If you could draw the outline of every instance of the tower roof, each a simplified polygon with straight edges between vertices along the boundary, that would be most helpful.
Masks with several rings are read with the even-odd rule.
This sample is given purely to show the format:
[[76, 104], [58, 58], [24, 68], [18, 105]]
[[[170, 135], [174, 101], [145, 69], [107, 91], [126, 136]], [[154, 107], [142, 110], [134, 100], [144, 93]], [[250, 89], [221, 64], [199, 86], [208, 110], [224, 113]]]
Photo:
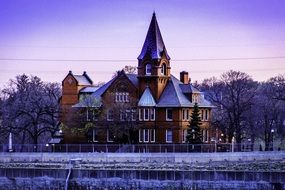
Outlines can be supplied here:
[[146, 87], [146, 88], [140, 99], [138, 103], [138, 106], [146, 106], [144, 107], [150, 106], [152, 107], [156, 105], [156, 103], [153, 97], [149, 88], [150, 87]]
[[163, 41], [161, 33], [157, 22], [155, 13], [153, 13], [152, 19], [147, 33], [145, 41], [140, 54], [138, 57], [138, 59], [143, 59], [147, 53], [148, 54], [150, 55], [152, 59], [157, 59], [161, 58], [161, 56], [164, 50], [167, 59], [170, 59]]

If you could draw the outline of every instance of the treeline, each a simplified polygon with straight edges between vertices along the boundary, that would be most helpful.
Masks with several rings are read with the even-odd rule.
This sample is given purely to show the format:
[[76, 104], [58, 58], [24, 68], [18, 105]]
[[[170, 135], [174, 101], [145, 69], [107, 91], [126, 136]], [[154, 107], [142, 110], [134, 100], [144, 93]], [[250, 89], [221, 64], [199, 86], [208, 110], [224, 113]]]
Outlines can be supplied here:
[[196, 84], [196, 86], [205, 92], [205, 98], [209, 100], [212, 104], [216, 106], [213, 110], [212, 121], [212, 126], [221, 130], [226, 141], [231, 142], [234, 136], [237, 143], [241, 143], [244, 139], [253, 143], [257, 140], [262, 140], [265, 144], [265, 150], [269, 149], [272, 144], [275, 136], [275, 141], [284, 142], [285, 135], [285, 75], [279, 75], [271, 78], [265, 82], [255, 82], [248, 74], [238, 71], [228, 71], [219, 78], [214, 78], [205, 79], [202, 84]]
[[[212, 102], [215, 107], [212, 113], [212, 126], [220, 130], [224, 135], [224, 140], [230, 142], [234, 136], [238, 143], [242, 142], [244, 139], [249, 140], [253, 143], [258, 139], [264, 142], [267, 150], [274, 138], [284, 143], [285, 133], [285, 74], [276, 76], [271, 78], [265, 82], [258, 82], [253, 80], [248, 74], [237, 71], [228, 71], [219, 78], [213, 78], [206, 79], [200, 84], [195, 83], [195, 86], [204, 92], [205, 98]], [[32, 144], [47, 143], [53, 134], [57, 130], [59, 119], [59, 101], [61, 94], [61, 88], [59, 84], [55, 83], [46, 83], [36, 76], [20, 75], [10, 81], [6, 88], [1, 90], [0, 101], [0, 143], [6, 143], [10, 132], [14, 135], [13, 143], [23, 144], [28, 143]]]
[[59, 84], [53, 83], [45, 83], [39, 78], [35, 76], [28, 76], [24, 74], [18, 76], [14, 79], [11, 79], [7, 86], [1, 91], [0, 108], [0, 143], [8, 144], [8, 137], [11, 132], [13, 136], [13, 144], [34, 144], [47, 143], [51, 136], [55, 131], [57, 127], [59, 119], [59, 99], [61, 95], [61, 89]]

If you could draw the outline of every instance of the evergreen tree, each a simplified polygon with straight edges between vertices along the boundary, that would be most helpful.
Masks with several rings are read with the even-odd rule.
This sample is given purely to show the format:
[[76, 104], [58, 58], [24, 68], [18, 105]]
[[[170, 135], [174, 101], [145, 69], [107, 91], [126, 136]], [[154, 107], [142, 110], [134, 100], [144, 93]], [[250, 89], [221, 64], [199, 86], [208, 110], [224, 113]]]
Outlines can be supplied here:
[[201, 127], [200, 129], [201, 124], [201, 120], [199, 111], [199, 107], [198, 107], [197, 103], [195, 103], [192, 114], [191, 115], [191, 121], [190, 119], [188, 128], [189, 127], [187, 131], [186, 142], [192, 144], [201, 144], [202, 142]]

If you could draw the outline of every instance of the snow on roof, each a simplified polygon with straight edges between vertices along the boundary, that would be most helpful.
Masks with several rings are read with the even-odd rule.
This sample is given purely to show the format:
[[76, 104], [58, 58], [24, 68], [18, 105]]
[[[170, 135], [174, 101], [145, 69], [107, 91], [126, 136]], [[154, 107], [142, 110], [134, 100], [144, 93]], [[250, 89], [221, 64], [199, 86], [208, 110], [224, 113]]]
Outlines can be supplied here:
[[99, 89], [99, 87], [84, 87], [81, 91], [80, 89], [80, 93], [92, 93]]
[[77, 80], [79, 86], [80, 85], [92, 85], [88, 79], [83, 75], [73, 75], [76, 80]]
[[138, 106], [149, 107], [153, 107], [157, 104], [156, 103], [153, 97], [149, 88], [150, 87], [147, 87], [141, 97], [138, 103]]

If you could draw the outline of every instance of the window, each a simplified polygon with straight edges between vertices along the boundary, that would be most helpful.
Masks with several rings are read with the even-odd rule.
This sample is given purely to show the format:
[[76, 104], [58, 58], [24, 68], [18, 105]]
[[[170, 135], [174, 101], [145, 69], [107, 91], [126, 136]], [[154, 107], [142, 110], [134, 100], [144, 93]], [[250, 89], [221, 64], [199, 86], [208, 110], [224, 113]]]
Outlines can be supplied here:
[[205, 121], [208, 121], [208, 110], [205, 110]]
[[150, 129], [150, 142], [155, 142], [155, 129]]
[[187, 133], [187, 129], [183, 129], [182, 132], [182, 139], [183, 137], [182, 142], [186, 142]]
[[189, 119], [189, 109], [182, 109], [182, 120], [184, 121], [188, 121]]
[[126, 113], [125, 112], [121, 110], [120, 113], [120, 119], [121, 121], [125, 121], [126, 119]]
[[152, 108], [150, 110], [150, 120], [153, 121], [155, 120], [155, 110], [156, 109]]
[[113, 110], [109, 109], [107, 113], [107, 121], [113, 121], [114, 115], [114, 114]]
[[209, 110], [205, 109], [206, 110], [201, 110], [201, 120], [204, 121], [208, 121], [209, 117]]
[[201, 119], [203, 122], [204, 118], [204, 110], [201, 110]]
[[137, 110], [133, 109], [131, 111], [131, 119], [132, 121], [136, 121], [136, 111]]
[[91, 109], [87, 109], [86, 112], [87, 112], [86, 115], [86, 121], [97, 121], [99, 117], [99, 114], [97, 110]]
[[208, 132], [209, 134], [208, 130], [204, 129], [206, 130], [202, 130], [203, 142], [208, 142]]
[[166, 132], [166, 142], [168, 143], [172, 142], [172, 136], [173, 138], [172, 134], [172, 130], [171, 129], [167, 129]]
[[144, 133], [142, 132], [145, 130], [141, 129], [139, 131], [139, 142], [143, 142], [143, 137]]
[[189, 110], [188, 108], [186, 111], [187, 117], [188, 122], [190, 118]]
[[92, 138], [93, 142], [98, 142], [98, 130], [97, 129], [93, 129], [92, 132]]
[[166, 75], [166, 64], [163, 64], [161, 68], [161, 73], [162, 75]]
[[107, 132], [107, 142], [113, 142], [114, 140], [114, 136], [112, 132], [108, 129]]
[[154, 121], [155, 119], [155, 108], [142, 108], [140, 109], [139, 110], [139, 120], [142, 121], [150, 121], [148, 120]]
[[173, 119], [172, 109], [166, 109], [166, 120], [168, 121], [172, 121]]
[[149, 110], [148, 109], [144, 109], [144, 120], [147, 121], [149, 120]]
[[93, 116], [92, 110], [88, 109], [86, 111], [86, 119], [87, 121], [91, 121], [92, 119], [92, 114]]
[[195, 103], [199, 103], [200, 101], [200, 95], [198, 94], [193, 94], [192, 97], [192, 102]]
[[144, 142], [149, 142], [149, 129], [144, 129]]
[[115, 102], [129, 102], [129, 93], [127, 92], [116, 92], [115, 95]]
[[152, 67], [151, 64], [147, 63], [149, 64], [146, 64], [146, 75], [151, 75], [151, 71]]
[[142, 121], [143, 120], [142, 115], [143, 117], [143, 109], [139, 109], [139, 120]]

